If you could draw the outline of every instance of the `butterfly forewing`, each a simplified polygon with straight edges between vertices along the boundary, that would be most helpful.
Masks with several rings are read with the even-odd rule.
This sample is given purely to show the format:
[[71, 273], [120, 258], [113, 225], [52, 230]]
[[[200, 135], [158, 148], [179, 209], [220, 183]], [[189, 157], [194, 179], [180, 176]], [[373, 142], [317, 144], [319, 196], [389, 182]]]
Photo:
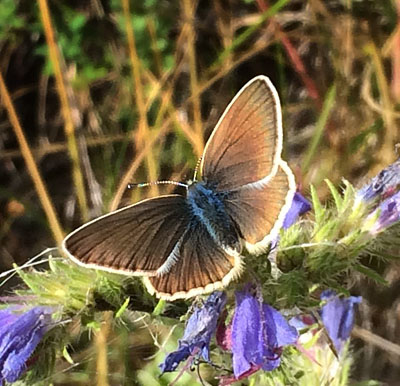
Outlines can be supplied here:
[[267, 77], [261, 76], [255, 78], [243, 87], [227, 108], [213, 132], [206, 146], [201, 166], [201, 173], [204, 180], [214, 183], [218, 191], [228, 191], [264, 179], [276, 173], [282, 147], [282, 130], [280, 104], [276, 90]]
[[139, 203], [119, 210], [99, 218], [79, 228], [66, 237], [63, 243], [63, 248], [70, 257], [78, 263], [87, 266], [122, 273], [137, 275], [155, 275], [157, 270], [161, 268], [171, 254], [180, 239], [187, 228], [190, 217], [188, 206], [185, 198], [178, 195], [170, 195], [146, 200]]
[[246, 187], [238, 189], [229, 193], [225, 201], [225, 209], [232, 219], [237, 225], [249, 251], [255, 253], [264, 250], [273, 237], [277, 236], [277, 233], [282, 226], [286, 214], [290, 207], [296, 187], [293, 174], [285, 162], [281, 160], [280, 165], [276, 174], [268, 183], [254, 187]]
[[241, 259], [238, 253], [233, 252], [229, 253], [216, 243], [202, 223], [196, 221], [191, 223], [190, 231], [186, 232], [181, 241], [179, 249], [178, 263], [173, 265], [167, 274], [145, 278], [145, 283], [149, 291], [164, 299], [173, 300], [181, 298], [186, 298], [217, 289], [226, 285], [242, 271]]

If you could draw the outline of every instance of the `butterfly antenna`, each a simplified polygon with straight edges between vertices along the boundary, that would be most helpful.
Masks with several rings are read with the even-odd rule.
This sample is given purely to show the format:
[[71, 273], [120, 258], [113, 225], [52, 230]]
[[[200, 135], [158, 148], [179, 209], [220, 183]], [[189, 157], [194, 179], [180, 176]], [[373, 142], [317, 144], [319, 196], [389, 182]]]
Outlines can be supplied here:
[[203, 156], [201, 156], [198, 160], [196, 164], [196, 167], [195, 168], [193, 180], [196, 181], [197, 181], [197, 176]]
[[127, 186], [128, 189], [132, 189], [136, 187], [141, 188], [156, 185], [160, 185], [165, 184], [179, 186], [183, 187], [187, 189], [188, 189], [188, 185], [184, 183], [175, 181], [153, 181], [155, 182], [139, 183], [129, 183]]

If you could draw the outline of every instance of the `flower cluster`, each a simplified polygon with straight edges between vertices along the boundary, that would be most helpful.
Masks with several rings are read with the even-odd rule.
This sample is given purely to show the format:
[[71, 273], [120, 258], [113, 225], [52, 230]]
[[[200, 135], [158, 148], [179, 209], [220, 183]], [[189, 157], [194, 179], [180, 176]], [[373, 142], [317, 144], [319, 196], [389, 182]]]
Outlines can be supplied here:
[[216, 328], [219, 316], [226, 303], [226, 294], [218, 291], [211, 294], [202, 307], [196, 307], [187, 324], [183, 338], [180, 340], [178, 349], [167, 356], [164, 362], [160, 367], [162, 372], [167, 372], [174, 371], [180, 363], [190, 357], [199, 356], [203, 357], [206, 361], [210, 361], [209, 352], [209, 345], [213, 334]]
[[[223, 384], [227, 384], [247, 376], [261, 369], [268, 371], [275, 369], [279, 366], [283, 347], [295, 343], [298, 336], [297, 330], [289, 324], [279, 312], [253, 295], [247, 286], [246, 290], [236, 292], [236, 306], [233, 318], [230, 325], [226, 327], [219, 337], [221, 345], [232, 353], [234, 377], [224, 379]], [[201, 357], [210, 362], [209, 345], [212, 337], [216, 331], [218, 319], [225, 305], [226, 296], [221, 292], [213, 292], [201, 308], [197, 308], [189, 319], [182, 339], [177, 350], [169, 354], [161, 366], [162, 372], [174, 371], [180, 363], [190, 357], [192, 361], [195, 356]]]
[[[222, 292], [214, 292], [206, 301], [203, 307], [196, 309], [188, 321], [183, 339], [179, 343], [178, 349], [167, 356], [161, 367], [162, 373], [176, 370], [180, 362], [190, 358], [191, 363], [198, 356], [210, 362], [209, 347], [212, 337], [215, 333], [217, 342], [222, 349], [231, 353], [232, 359], [233, 375], [220, 378], [220, 385], [227, 385], [247, 377], [260, 370], [271, 371], [279, 367], [283, 350], [288, 345], [298, 345], [299, 330], [307, 326], [304, 322], [304, 315], [291, 319], [289, 323], [280, 312], [264, 302], [252, 290], [248, 284], [243, 291], [236, 291], [235, 296], [236, 304], [232, 320], [225, 326], [227, 312], [223, 312], [226, 298]], [[326, 290], [321, 295], [321, 299], [324, 303], [320, 311], [321, 318], [325, 329], [338, 354], [340, 354], [351, 333], [353, 327], [355, 306], [362, 301], [360, 297], [351, 297], [345, 298], [338, 296], [333, 290]], [[317, 321], [310, 316], [308, 324], [312, 324]], [[217, 321], [220, 316], [220, 321], [217, 329]]]
[[356, 200], [367, 203], [373, 203], [379, 200], [379, 204], [375, 210], [371, 213], [366, 222], [368, 224], [370, 219], [374, 220], [370, 226], [369, 231], [372, 236], [375, 236], [400, 221], [400, 193], [398, 189], [400, 185], [400, 159], [395, 162], [384, 169], [368, 183], [358, 190], [356, 196]]
[[356, 195], [358, 200], [361, 200], [366, 202], [370, 202], [378, 198], [385, 198], [392, 195], [397, 191], [400, 184], [400, 159], [395, 162], [379, 172], [374, 178], [358, 190]]

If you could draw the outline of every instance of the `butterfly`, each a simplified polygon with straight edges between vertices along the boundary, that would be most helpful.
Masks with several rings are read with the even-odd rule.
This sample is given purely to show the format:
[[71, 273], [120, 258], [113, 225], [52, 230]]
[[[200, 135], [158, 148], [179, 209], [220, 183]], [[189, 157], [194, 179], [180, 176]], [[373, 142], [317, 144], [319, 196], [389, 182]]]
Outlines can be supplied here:
[[188, 298], [223, 288], [240, 275], [244, 269], [243, 248], [254, 254], [265, 251], [277, 235], [290, 208], [296, 188], [294, 176], [288, 165], [281, 158], [283, 136], [280, 101], [276, 90], [267, 76], [257, 76], [248, 82], [232, 100], [219, 120], [206, 145], [199, 167], [200, 179], [187, 184], [186, 195], [173, 194], [147, 199], [105, 215], [85, 224], [68, 235], [63, 242], [62, 247], [66, 254], [75, 262], [86, 267], [135, 276], [142, 276], [147, 290], [161, 299], [172, 300]]

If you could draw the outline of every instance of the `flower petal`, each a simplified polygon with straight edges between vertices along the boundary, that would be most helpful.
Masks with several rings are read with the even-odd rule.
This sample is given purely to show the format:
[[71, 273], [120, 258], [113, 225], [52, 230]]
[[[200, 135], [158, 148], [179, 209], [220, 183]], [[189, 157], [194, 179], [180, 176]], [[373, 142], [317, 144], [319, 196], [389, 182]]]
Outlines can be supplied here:
[[262, 362], [262, 341], [260, 341], [261, 321], [260, 309], [261, 307], [260, 302], [247, 292], [238, 292], [236, 294], [236, 307], [232, 323], [232, 337], [233, 369], [235, 377], [238, 378], [251, 369], [252, 365]]
[[298, 335], [296, 328], [292, 327], [280, 313], [268, 304], [262, 303], [248, 291], [236, 292], [236, 307], [232, 323], [232, 359], [235, 378], [239, 379], [255, 368], [261, 368], [267, 371], [273, 370], [280, 365], [280, 357], [283, 346], [295, 343], [297, 341]]
[[161, 363], [159, 367], [160, 367], [161, 373], [175, 371], [178, 366], [181, 362], [185, 360], [191, 355], [191, 351], [189, 346], [181, 346], [180, 344], [178, 350], [175, 351], [168, 354], [163, 363]]
[[282, 347], [288, 345], [295, 344], [298, 338], [298, 332], [296, 328], [290, 325], [286, 319], [282, 315], [282, 314], [272, 307], [267, 304], [264, 304], [264, 313], [267, 309], [272, 317], [274, 324], [276, 328], [276, 340], [278, 347]]
[[328, 302], [321, 308], [321, 317], [327, 332], [338, 353], [340, 353], [347, 339], [349, 339], [354, 323], [354, 312], [355, 306], [361, 302], [361, 297], [356, 297], [352, 296], [348, 298], [340, 298], [333, 290], [326, 290], [321, 295], [321, 299]]
[[373, 200], [378, 196], [387, 197], [393, 194], [397, 189], [400, 184], [400, 159], [399, 159], [381, 171], [365, 185], [357, 191], [357, 198], [366, 202], [369, 202]]
[[23, 314], [13, 314], [17, 317], [13, 319], [10, 315], [2, 314], [2, 320], [6, 319], [7, 323], [1, 326], [0, 335], [0, 369], [2, 378], [10, 382], [15, 382], [20, 376], [25, 369], [27, 361], [44, 335], [52, 321], [51, 315], [53, 310], [46, 307], [36, 307]]
[[263, 304], [263, 309], [265, 321], [265, 336], [263, 338], [264, 342], [263, 347], [264, 347], [262, 368], [266, 371], [270, 371], [276, 368], [280, 365], [280, 357], [282, 348], [287, 345], [293, 344], [297, 341], [298, 333], [296, 329], [290, 325], [280, 313], [272, 307], [267, 304]]
[[305, 199], [300, 193], [296, 192], [293, 198], [292, 204], [291, 207], [286, 215], [285, 220], [284, 218], [283, 228], [286, 229], [288, 228], [295, 223], [298, 217], [311, 209], [311, 205], [308, 200]]
[[383, 201], [379, 206], [370, 216], [376, 216], [377, 211], [379, 211], [379, 216], [375, 223], [371, 227], [370, 232], [374, 235], [383, 231], [389, 227], [400, 221], [400, 192], [397, 193]]

